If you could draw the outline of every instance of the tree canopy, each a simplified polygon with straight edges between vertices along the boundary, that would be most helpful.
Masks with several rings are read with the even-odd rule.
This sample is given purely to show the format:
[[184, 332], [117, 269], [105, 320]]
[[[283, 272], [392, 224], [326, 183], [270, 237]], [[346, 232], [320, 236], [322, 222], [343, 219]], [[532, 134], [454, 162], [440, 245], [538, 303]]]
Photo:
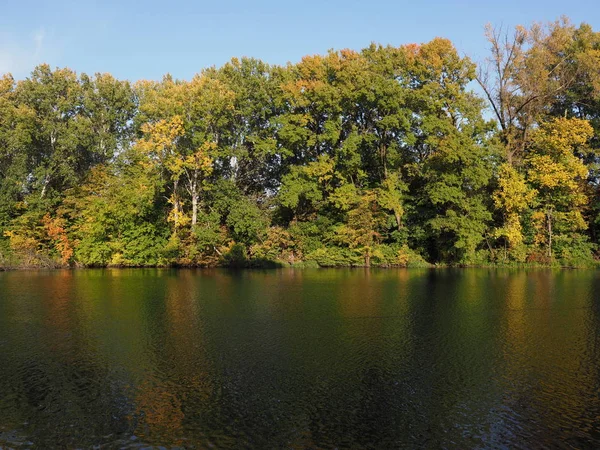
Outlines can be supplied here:
[[594, 265], [600, 228], [600, 34], [584, 23], [578, 27], [565, 20], [509, 30], [487, 26], [490, 56], [479, 64], [460, 54], [449, 40], [438, 38], [426, 43], [396, 47], [373, 44], [360, 51], [344, 50], [309, 56], [294, 64], [276, 67], [254, 58], [235, 58], [221, 67], [206, 68], [187, 82], [167, 75], [160, 81], [121, 82], [108, 74], [83, 75], [66, 68], [36, 67], [28, 78], [16, 82], [9, 73], [0, 77], [0, 266], [198, 266], [231, 265], [409, 266], [433, 264], [534, 264], [576, 266]]

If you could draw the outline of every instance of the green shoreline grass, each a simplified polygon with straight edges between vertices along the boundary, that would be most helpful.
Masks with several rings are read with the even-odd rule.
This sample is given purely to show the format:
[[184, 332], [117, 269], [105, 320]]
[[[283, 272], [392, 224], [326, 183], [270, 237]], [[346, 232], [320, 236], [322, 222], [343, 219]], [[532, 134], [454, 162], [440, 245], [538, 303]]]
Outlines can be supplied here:
[[552, 264], [528, 263], [505, 263], [465, 264], [442, 264], [392, 265], [382, 265], [374, 264], [370, 266], [350, 264], [326, 265], [320, 265], [314, 260], [301, 261], [294, 264], [279, 261], [257, 260], [249, 260], [244, 263], [229, 264], [199, 265], [168, 264], [162, 265], [114, 265], [92, 266], [76, 265], [64, 266], [59, 264], [49, 265], [29, 265], [15, 264], [9, 265], [0, 263], [0, 271], [24, 271], [47, 270], [78, 270], [101, 269], [147, 269], [151, 268], [172, 269], [212, 269], [216, 268], [233, 269], [334, 269], [459, 269], [510, 269], [515, 270], [548, 269], [570, 270], [579, 269], [600, 269], [600, 261], [596, 261], [592, 264], [584, 265], [563, 265], [557, 262]]

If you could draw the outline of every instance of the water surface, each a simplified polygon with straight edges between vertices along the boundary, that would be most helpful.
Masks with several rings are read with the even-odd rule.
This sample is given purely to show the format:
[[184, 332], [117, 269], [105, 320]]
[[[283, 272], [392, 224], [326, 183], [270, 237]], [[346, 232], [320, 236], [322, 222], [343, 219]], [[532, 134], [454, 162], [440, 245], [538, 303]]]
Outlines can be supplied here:
[[600, 448], [600, 276], [594, 271], [408, 270], [300, 270], [296, 271], [153, 270], [102, 270], [0, 273], [0, 447], [51, 448], [129, 448], [155, 446], [194, 448], [530, 448], [535, 447]]

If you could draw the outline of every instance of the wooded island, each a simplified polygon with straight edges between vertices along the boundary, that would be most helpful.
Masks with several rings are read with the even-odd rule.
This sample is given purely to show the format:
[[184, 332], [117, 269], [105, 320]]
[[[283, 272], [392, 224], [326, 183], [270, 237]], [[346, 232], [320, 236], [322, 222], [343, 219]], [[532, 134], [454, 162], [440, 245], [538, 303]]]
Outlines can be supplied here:
[[574, 26], [564, 19], [550, 24], [504, 30], [488, 26], [489, 58], [478, 66], [445, 39], [397, 47], [373, 45], [360, 51], [344, 50], [304, 57], [299, 63], [276, 67], [252, 58], [233, 59], [222, 67], [204, 69], [189, 82], [166, 76], [160, 81], [123, 82], [108, 74], [88, 75], [40, 64], [27, 79], [16, 82], [9, 73], [0, 78], [0, 267], [135, 266], [331, 266], [524, 265], [594, 266], [600, 235], [600, 34], [587, 25]]

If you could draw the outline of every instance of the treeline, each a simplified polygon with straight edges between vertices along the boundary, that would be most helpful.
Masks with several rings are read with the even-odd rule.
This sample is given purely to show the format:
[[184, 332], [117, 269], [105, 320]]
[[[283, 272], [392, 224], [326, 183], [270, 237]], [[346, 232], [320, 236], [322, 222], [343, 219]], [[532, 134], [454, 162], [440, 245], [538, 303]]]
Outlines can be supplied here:
[[578, 266], [594, 265], [600, 228], [599, 155], [600, 139], [600, 35], [587, 25], [575, 26], [565, 21], [512, 30], [486, 29], [491, 51], [488, 60], [478, 67], [445, 39], [397, 47], [373, 45], [361, 51], [346, 50], [302, 58], [300, 63], [274, 67], [253, 58], [234, 59], [220, 68], [208, 68], [187, 82], [165, 76], [161, 82], [143, 81], [131, 84], [106, 74], [87, 75], [41, 65], [27, 79], [17, 82], [8, 74], [0, 79], [0, 261], [1, 267], [219, 265], [415, 266], [429, 264], [532, 264]]

